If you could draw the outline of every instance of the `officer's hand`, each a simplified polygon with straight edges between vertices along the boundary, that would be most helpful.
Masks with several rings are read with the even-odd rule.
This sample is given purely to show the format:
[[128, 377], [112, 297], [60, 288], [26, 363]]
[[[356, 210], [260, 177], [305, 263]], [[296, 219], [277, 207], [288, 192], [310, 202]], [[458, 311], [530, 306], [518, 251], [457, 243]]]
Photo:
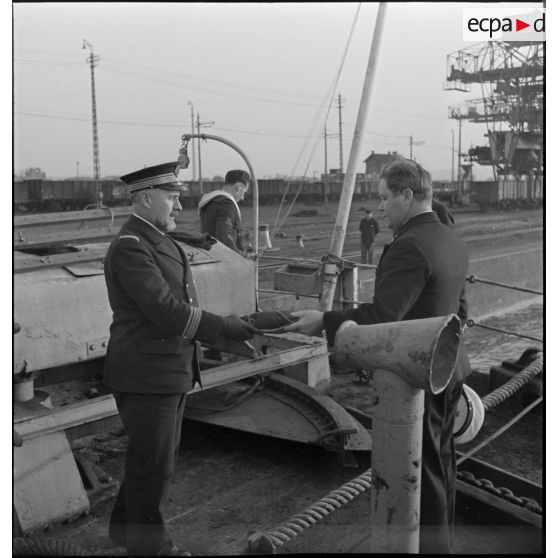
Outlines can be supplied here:
[[223, 318], [224, 323], [223, 328], [221, 331], [221, 335], [239, 341], [250, 339], [256, 334], [262, 334], [262, 332], [251, 324], [241, 319], [235, 315], [231, 315]]

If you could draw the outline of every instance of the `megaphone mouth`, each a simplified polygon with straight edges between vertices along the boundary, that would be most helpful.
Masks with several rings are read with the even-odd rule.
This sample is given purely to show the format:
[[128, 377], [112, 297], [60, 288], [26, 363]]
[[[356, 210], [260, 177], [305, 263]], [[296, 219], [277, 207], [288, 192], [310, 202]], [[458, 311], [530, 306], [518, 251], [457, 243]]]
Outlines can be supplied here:
[[333, 348], [334, 357], [339, 367], [358, 368], [364, 370], [383, 369], [394, 373], [416, 388], [426, 390], [434, 394], [442, 392], [450, 382], [456, 363], [460, 340], [461, 324], [459, 319], [454, 313], [446, 316], [369, 325], [359, 325], [350, 321], [344, 322], [337, 331]]
[[431, 371], [429, 379], [430, 389], [433, 394], [437, 394], [441, 392], [446, 388], [450, 381], [453, 374], [447, 372], [451, 371], [455, 368], [457, 357], [457, 350], [460, 340], [461, 325], [458, 317], [454, 315], [448, 317], [448, 319], [440, 331], [435, 341], [435, 346], [432, 353], [432, 357], [430, 367]]

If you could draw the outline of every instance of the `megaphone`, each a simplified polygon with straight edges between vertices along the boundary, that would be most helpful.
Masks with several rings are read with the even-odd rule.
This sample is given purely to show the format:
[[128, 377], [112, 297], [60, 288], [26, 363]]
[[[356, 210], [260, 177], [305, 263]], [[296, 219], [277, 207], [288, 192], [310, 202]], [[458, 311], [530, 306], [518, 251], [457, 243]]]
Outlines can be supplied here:
[[334, 342], [333, 352], [336, 363], [342, 367], [369, 370], [375, 368], [387, 370], [396, 374], [415, 388], [421, 389], [437, 394], [444, 390], [451, 378], [456, 362], [461, 330], [459, 317], [454, 314], [447, 316], [370, 325], [359, 325], [351, 321], [344, 322], [337, 331]]

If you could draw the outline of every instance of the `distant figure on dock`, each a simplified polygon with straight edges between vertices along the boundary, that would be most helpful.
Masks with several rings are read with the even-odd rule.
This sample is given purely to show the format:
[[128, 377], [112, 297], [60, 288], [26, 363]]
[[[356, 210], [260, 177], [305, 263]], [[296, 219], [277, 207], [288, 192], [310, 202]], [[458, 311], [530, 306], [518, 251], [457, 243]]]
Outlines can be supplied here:
[[[385, 247], [376, 272], [374, 296], [371, 303], [362, 303], [356, 308], [322, 312], [311, 310], [292, 312], [299, 320], [284, 330], [315, 336], [325, 329], [328, 345], [333, 345], [336, 332], [344, 321], [351, 320], [360, 325], [385, 323], [443, 316], [460, 312], [460, 301], [468, 270], [468, 254], [464, 243], [454, 231], [442, 224], [432, 208], [432, 183], [430, 174], [419, 164], [411, 160], [402, 160], [391, 163], [382, 170], [380, 178], [381, 211], [383, 210], [394, 236], [393, 242]], [[420, 554], [451, 553], [452, 530], [455, 514], [456, 464], [453, 435], [456, 411], [464, 380], [471, 372], [469, 361], [461, 341], [453, 375], [447, 387], [439, 395], [425, 392], [423, 421], [420, 520]]]
[[179, 448], [186, 395], [200, 379], [196, 341], [213, 344], [219, 335], [240, 341], [250, 339], [258, 331], [254, 326], [234, 315], [222, 316], [200, 309], [196, 304], [188, 261], [181, 247], [167, 234], [175, 229], [175, 214], [182, 209], [179, 199], [180, 191], [187, 189], [178, 179], [179, 166], [176, 161], [142, 169], [122, 177], [132, 199], [133, 213], [110, 245], [105, 258], [105, 279], [113, 317], [105, 361], [104, 382], [112, 391], [123, 426], [128, 438], [124, 475], [110, 518], [109, 537], [115, 544], [126, 547], [128, 554], [134, 556], [185, 556], [189, 554], [174, 545], [163, 519], [161, 509], [172, 480]]
[[225, 184], [222, 189], [213, 191], [203, 195], [198, 206], [201, 224], [201, 232], [208, 233], [236, 252], [243, 253], [242, 236], [240, 228], [241, 220], [241, 213], [237, 203], [242, 200], [249, 189], [250, 181], [250, 175], [244, 170], [230, 170], [225, 177]]
[[373, 248], [375, 237], [379, 231], [379, 226], [377, 221], [373, 216], [373, 211], [369, 208], [366, 212], [366, 216], [360, 221], [359, 228], [361, 235], [361, 263], [372, 265], [373, 263]]

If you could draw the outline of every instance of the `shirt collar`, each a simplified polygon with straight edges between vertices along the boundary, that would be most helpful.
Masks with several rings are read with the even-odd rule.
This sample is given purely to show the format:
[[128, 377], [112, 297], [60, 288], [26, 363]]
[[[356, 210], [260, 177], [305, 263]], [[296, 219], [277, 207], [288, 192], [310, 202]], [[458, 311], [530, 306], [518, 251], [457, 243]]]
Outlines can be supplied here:
[[159, 233], [164, 236], [165, 236], [165, 233], [163, 232], [150, 222], [133, 212], [133, 216], [134, 216], [147, 224], [154, 229]]
[[432, 222], [440, 222], [437, 216], [432, 210], [424, 212], [415, 215], [404, 222], [401, 226], [398, 233], [393, 237], [395, 238], [399, 237], [401, 234], [416, 224]]

